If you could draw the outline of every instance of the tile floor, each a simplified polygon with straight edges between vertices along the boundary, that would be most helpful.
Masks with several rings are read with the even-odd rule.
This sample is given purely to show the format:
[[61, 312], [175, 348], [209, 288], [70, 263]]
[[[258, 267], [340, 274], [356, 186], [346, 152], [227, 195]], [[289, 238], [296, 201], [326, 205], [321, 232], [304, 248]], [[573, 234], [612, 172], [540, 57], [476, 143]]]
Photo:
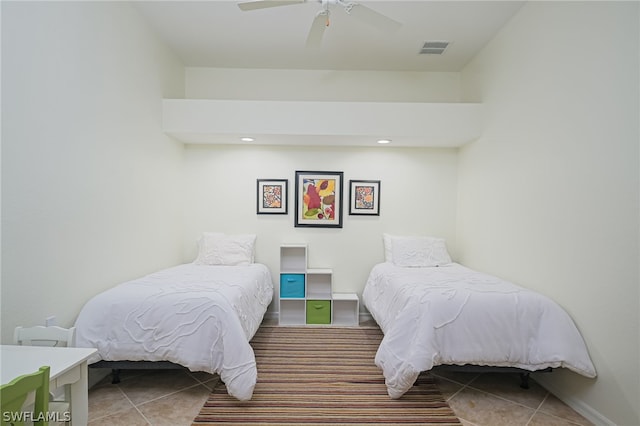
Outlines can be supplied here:
[[465, 426], [514, 426], [518, 425], [527, 426], [536, 426], [547, 425], [560, 426], [593, 425], [590, 422], [540, 386], [531, 378], [529, 382], [530, 389], [520, 389], [520, 379], [519, 374], [503, 373], [476, 373], [442, 372], [433, 373], [436, 380], [436, 384], [455, 413]]
[[[212, 391], [219, 382], [218, 376], [202, 372], [192, 373], [186, 370], [122, 370], [120, 383], [116, 385], [111, 384], [111, 376], [107, 377], [89, 391], [89, 424], [93, 426], [103, 425], [116, 426], [120, 425], [189, 426]], [[434, 376], [441, 392], [464, 426], [589, 426], [591, 423], [532, 380], [528, 390], [520, 388], [519, 374], [469, 373], [438, 371]], [[361, 327], [376, 325], [370, 320], [360, 323]], [[263, 323], [272, 325], [277, 323], [269, 318]]]
[[[190, 425], [209, 395], [212, 388], [218, 384], [218, 377], [205, 373], [192, 373], [185, 370], [134, 370], [121, 372], [121, 383], [112, 385], [109, 376], [89, 390], [89, 425], [131, 426], [140, 425], [174, 426]], [[560, 426], [591, 425], [589, 422], [533, 381], [529, 390], [520, 389], [520, 377], [516, 374], [438, 372], [435, 376], [437, 385], [452, 408], [465, 426], [532, 426], [549, 425]]]
[[120, 384], [112, 384], [110, 375], [89, 390], [89, 425], [130, 426], [144, 425], [171, 426], [191, 425], [193, 420], [207, 399], [211, 391], [219, 382], [217, 376], [202, 372], [192, 373], [186, 370], [123, 370], [120, 375], [121, 380]]

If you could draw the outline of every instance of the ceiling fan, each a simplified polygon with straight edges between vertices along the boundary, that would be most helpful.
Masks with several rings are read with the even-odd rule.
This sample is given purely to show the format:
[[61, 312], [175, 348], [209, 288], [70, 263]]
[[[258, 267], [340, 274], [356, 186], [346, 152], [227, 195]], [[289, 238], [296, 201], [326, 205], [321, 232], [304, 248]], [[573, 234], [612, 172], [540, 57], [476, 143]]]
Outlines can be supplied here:
[[[398, 30], [402, 24], [359, 3], [343, 0], [314, 0], [321, 3], [321, 10], [318, 11], [313, 21], [307, 37], [306, 43], [307, 47], [320, 47], [325, 30], [329, 25], [329, 20], [331, 11], [330, 7], [337, 5], [342, 7], [346, 13], [370, 25], [383, 31], [392, 32]], [[310, 0], [251, 0], [238, 3], [239, 8], [243, 11], [250, 11], [259, 9], [299, 4], [308, 2]]]

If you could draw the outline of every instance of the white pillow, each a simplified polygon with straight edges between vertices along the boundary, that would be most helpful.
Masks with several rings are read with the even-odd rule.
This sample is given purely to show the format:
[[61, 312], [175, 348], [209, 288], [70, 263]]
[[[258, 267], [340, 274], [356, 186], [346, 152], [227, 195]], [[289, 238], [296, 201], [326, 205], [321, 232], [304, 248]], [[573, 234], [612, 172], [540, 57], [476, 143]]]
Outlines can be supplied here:
[[255, 234], [232, 235], [227, 235], [220, 233], [215, 233], [205, 232], [199, 242], [199, 255], [194, 263], [202, 265], [248, 265], [254, 262], [254, 251], [256, 236]]
[[391, 237], [392, 255], [392, 261], [395, 265], [405, 267], [430, 267], [446, 265], [452, 262], [448, 253], [444, 239], [429, 237]]
[[197, 240], [198, 246], [198, 254], [196, 260], [193, 262], [196, 264], [205, 264], [205, 255], [207, 251], [207, 246], [209, 246], [214, 239], [224, 237], [224, 233], [216, 232], [204, 232], [201, 237]]
[[392, 262], [392, 255], [393, 251], [392, 244], [392, 240], [393, 236], [385, 233], [383, 233], [383, 237], [384, 251], [385, 262]]

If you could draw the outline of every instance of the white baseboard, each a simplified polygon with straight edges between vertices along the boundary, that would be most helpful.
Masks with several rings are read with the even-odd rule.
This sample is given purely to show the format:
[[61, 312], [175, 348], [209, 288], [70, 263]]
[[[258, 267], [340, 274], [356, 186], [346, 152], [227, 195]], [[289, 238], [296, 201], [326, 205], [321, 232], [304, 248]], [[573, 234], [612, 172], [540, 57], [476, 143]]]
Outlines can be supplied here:
[[111, 369], [103, 368], [88, 368], [88, 388], [90, 389], [110, 374], [111, 374]]
[[279, 317], [279, 313], [277, 312], [266, 312], [263, 318], [265, 320], [273, 320], [277, 321]]
[[359, 322], [361, 323], [374, 320], [370, 313], [366, 312], [360, 312], [359, 315]]
[[[363, 323], [364, 322], [373, 320], [373, 319], [370, 313], [364, 312], [360, 312], [359, 315], [359, 323]], [[277, 321], [279, 318], [279, 313], [277, 312], [266, 312], [264, 316], [265, 321], [266, 320], [272, 320]]]
[[616, 423], [610, 420], [588, 404], [572, 395], [564, 394], [561, 390], [554, 386], [547, 380], [544, 379], [543, 375], [537, 375], [535, 381], [578, 413], [594, 424], [596, 426], [616, 426]]

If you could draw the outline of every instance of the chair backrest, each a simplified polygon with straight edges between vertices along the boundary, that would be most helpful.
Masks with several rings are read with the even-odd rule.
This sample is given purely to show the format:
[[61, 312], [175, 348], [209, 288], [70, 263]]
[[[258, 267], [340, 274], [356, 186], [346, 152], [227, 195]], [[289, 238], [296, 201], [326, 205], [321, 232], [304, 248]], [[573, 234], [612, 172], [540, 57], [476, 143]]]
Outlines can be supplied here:
[[46, 346], [71, 347], [75, 346], [75, 326], [68, 329], [56, 326], [44, 327], [46, 326], [22, 327], [15, 327], [14, 334], [14, 344], [18, 345], [33, 346]]
[[[23, 425], [27, 422], [34, 421], [34, 425], [43, 426], [48, 426], [49, 382], [50, 366], [43, 366], [37, 372], [20, 376], [11, 381], [10, 383], [0, 386], [0, 405], [2, 414], [0, 421], [2, 425]], [[35, 402], [33, 412], [33, 416], [29, 418], [25, 413], [23, 406], [30, 392], [35, 392]]]

